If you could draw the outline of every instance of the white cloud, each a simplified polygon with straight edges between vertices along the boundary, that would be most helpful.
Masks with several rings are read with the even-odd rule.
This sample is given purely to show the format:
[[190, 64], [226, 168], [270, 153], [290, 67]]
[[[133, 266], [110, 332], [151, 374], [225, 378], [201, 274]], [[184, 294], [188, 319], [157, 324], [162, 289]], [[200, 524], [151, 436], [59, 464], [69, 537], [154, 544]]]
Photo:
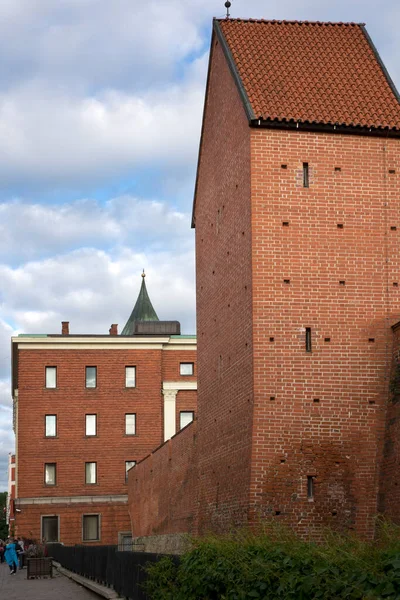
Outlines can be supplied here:
[[190, 230], [190, 215], [179, 211], [164, 202], [141, 199], [126, 195], [114, 198], [103, 204], [93, 199], [85, 199], [74, 202], [55, 205], [32, 204], [26, 201], [15, 201], [0, 203], [0, 255], [4, 261], [19, 262], [61, 253], [82, 246], [98, 248], [127, 245], [149, 249], [161, 248], [167, 242], [171, 250], [178, 245], [185, 246], [193, 236]]
[[125, 247], [115, 251], [112, 258], [108, 252], [87, 248], [41, 261], [28, 263], [15, 269], [0, 266], [0, 275], [4, 287], [1, 313], [5, 321], [16, 323], [20, 332], [33, 333], [59, 333], [61, 320], [70, 320], [72, 332], [79, 333], [107, 333], [111, 323], [118, 322], [121, 330], [127, 320], [136, 300], [141, 282], [140, 274], [143, 266], [146, 270], [149, 294], [160, 319], [180, 320], [185, 333], [195, 332], [195, 304], [193, 244], [187, 243], [186, 247], [171, 252], [166, 250], [152, 253], [140, 253]]
[[104, 91], [92, 97], [75, 96], [64, 90], [57, 90], [44, 87], [42, 82], [29, 83], [0, 96], [0, 174], [3, 185], [15, 183], [27, 178], [32, 182], [45, 181], [50, 185], [75, 185], [87, 180], [96, 181], [98, 185], [108, 178], [131, 173], [134, 168], [152, 165], [154, 169], [162, 162], [164, 167], [179, 165], [186, 168], [196, 159], [204, 94], [204, 83], [192, 79], [185, 84], [173, 86], [162, 92], [151, 92], [141, 95], [131, 95], [117, 91]]

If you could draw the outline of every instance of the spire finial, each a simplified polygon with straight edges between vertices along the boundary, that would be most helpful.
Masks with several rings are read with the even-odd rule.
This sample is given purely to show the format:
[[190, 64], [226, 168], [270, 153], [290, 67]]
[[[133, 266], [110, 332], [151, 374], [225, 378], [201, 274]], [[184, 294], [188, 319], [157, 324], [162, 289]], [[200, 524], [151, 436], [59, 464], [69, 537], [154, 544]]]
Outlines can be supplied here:
[[141, 277], [142, 275], [142, 279], [143, 278], [147, 277], [146, 276], [144, 268]]
[[231, 2], [228, 0], [225, 2], [225, 6], [227, 10], [226, 18], [229, 19], [230, 17], [230, 12], [229, 10], [231, 6]]

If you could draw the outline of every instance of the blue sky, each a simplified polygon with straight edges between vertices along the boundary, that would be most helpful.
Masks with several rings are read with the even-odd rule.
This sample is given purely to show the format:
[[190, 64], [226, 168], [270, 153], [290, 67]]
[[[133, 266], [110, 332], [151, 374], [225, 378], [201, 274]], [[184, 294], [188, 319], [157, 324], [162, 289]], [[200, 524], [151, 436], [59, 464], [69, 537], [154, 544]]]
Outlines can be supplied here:
[[[212, 17], [225, 15], [224, 0], [56, 0], [2, 0], [0, 7], [0, 313], [0, 491], [7, 488], [7, 455], [14, 447], [10, 385], [10, 335], [17, 333], [59, 333], [62, 320], [69, 320], [71, 333], [107, 333], [111, 322], [124, 326], [137, 297], [142, 267], [146, 269], [148, 289], [159, 318], [181, 320], [183, 333], [195, 333], [194, 233], [189, 226], [202, 113]], [[392, 0], [352, 0], [332, 2], [325, 0], [232, 0], [232, 17], [243, 17], [364, 22], [396, 84], [400, 86], [400, 41], [396, 29], [400, 16], [400, 6]]]

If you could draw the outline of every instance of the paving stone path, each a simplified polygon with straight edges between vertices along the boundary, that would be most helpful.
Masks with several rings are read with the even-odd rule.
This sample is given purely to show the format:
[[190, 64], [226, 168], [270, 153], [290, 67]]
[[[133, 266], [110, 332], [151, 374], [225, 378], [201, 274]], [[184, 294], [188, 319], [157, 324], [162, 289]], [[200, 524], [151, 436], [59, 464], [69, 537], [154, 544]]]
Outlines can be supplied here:
[[44, 579], [27, 580], [27, 569], [18, 570], [16, 574], [10, 576], [9, 567], [4, 563], [0, 565], [0, 600], [21, 600], [25, 598], [32, 600], [99, 600], [99, 596], [74, 582], [59, 573], [53, 568], [54, 578]]

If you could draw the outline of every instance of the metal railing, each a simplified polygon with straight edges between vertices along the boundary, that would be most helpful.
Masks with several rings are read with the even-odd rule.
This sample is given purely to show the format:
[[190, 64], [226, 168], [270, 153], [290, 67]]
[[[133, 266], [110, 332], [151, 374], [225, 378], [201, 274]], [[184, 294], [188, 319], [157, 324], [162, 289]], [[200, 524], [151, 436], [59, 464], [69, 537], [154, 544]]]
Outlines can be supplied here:
[[[95, 546], [91, 547], [81, 546], [65, 546], [61, 544], [48, 544], [48, 555], [52, 557], [65, 568], [75, 573], [109, 587], [113, 588], [120, 596], [133, 600], [149, 600], [143, 588], [147, 576], [145, 569], [146, 564], [150, 562], [158, 562], [162, 556], [158, 554], [123, 551], [119, 551], [117, 546]], [[178, 557], [173, 558], [178, 561]]]

